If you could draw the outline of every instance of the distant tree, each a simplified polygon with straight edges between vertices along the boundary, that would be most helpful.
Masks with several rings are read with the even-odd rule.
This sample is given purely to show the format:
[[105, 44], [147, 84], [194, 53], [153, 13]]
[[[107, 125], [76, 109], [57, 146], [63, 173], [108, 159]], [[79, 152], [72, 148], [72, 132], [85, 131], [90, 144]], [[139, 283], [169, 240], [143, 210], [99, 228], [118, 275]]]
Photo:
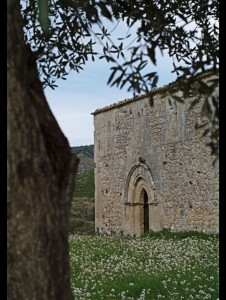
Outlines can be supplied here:
[[[43, 90], [47, 86], [55, 88], [55, 80], [62, 79], [72, 70], [79, 72], [88, 60], [103, 59], [113, 64], [108, 84], [115, 85], [122, 89], [125, 85], [135, 93], [146, 92], [157, 85], [159, 75], [147, 68], [152, 64], [156, 65], [156, 50], [167, 51], [174, 60], [172, 71], [178, 74], [178, 89], [182, 89], [185, 96], [189, 95], [193, 87], [189, 78], [212, 67], [213, 74], [218, 74], [218, 2], [207, 0], [155, 0], [151, 1], [135, 0], [126, 1], [114, 0], [99, 1], [93, 0], [23, 0], [8, 0], [7, 19], [7, 104], [8, 186], [8, 299], [73, 299], [70, 287], [68, 260], [68, 243], [67, 239], [70, 202], [73, 190], [74, 173], [78, 160], [71, 154], [69, 146], [47, 104]], [[212, 141], [213, 153], [218, 153], [218, 97], [214, 94], [218, 84], [217, 80], [207, 85], [201, 82], [195, 88], [205, 98], [203, 112], [207, 119], [208, 133]], [[106, 18], [116, 24], [122, 20], [128, 25], [128, 34], [113, 41], [109, 31], [104, 24]], [[136, 25], [136, 37], [130, 36], [130, 31]], [[94, 45], [98, 43], [98, 53]], [[198, 97], [192, 105], [200, 101]]]
[[71, 152], [76, 155], [83, 154], [91, 158], [94, 158], [94, 145], [87, 145], [83, 146], [71, 147]]

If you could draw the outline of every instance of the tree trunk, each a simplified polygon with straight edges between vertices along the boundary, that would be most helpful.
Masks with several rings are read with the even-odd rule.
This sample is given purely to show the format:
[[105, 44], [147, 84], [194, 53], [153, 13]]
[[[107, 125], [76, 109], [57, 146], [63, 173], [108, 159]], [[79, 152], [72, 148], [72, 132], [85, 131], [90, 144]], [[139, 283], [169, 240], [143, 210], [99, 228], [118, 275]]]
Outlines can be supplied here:
[[37, 72], [35, 59], [32, 53], [24, 43], [22, 21], [20, 14], [19, 0], [15, 0], [8, 9], [7, 14], [7, 117], [7, 145], [8, 149], [7, 166], [8, 185], [7, 190], [7, 245], [8, 257], [7, 286], [8, 300], [36, 300], [55, 299], [69, 300], [73, 298], [70, 286], [68, 236], [68, 230], [71, 198], [74, 186], [74, 176], [78, 161], [75, 156], [71, 155], [69, 145], [67, 140], [61, 131], [47, 103]]

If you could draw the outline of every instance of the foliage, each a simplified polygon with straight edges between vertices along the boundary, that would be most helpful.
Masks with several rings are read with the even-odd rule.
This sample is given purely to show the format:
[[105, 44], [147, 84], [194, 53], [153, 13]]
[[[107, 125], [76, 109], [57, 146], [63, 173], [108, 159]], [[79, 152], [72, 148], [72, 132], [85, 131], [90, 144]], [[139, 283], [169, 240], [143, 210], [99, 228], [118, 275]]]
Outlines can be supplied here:
[[76, 155], [84, 154], [85, 155], [91, 158], [94, 158], [94, 145], [84, 145], [86, 146], [81, 146], [71, 147], [71, 152]]
[[94, 198], [87, 198], [81, 197], [83, 198], [74, 197], [72, 201], [71, 208], [71, 217], [78, 220], [90, 221], [94, 222], [93, 223], [94, 226], [95, 216], [95, 209]]
[[[187, 97], [191, 96], [191, 92], [194, 86], [188, 79], [209, 69], [216, 75], [217, 79], [207, 85], [199, 82], [196, 86], [201, 98], [205, 99], [203, 106], [203, 114], [208, 124], [204, 133], [210, 138], [210, 145], [214, 154], [218, 154], [218, 134], [219, 128], [218, 123], [218, 97], [216, 93], [218, 85], [219, 47], [218, 39], [219, 31], [218, 21], [219, 15], [218, 0], [134, 0], [107, 0], [103, 1], [93, 0], [54, 0], [45, 4], [47, 0], [23, 0], [22, 13], [24, 24], [25, 41], [32, 49], [38, 63], [39, 74], [44, 86], [56, 87], [55, 81], [59, 78], [66, 79], [66, 75], [72, 70], [80, 73], [88, 59], [103, 59], [113, 64], [108, 82], [111, 86], [115, 85], [122, 89], [126, 85], [128, 90], [136, 93], [147, 92], [152, 88], [156, 87], [158, 82], [158, 74], [150, 68], [158, 64], [156, 54], [158, 50], [163, 54], [167, 52], [173, 60], [172, 69], [178, 75], [177, 86], [177, 91], [181, 90], [183, 94], [181, 99], [174, 94], [175, 101], [182, 101]], [[128, 26], [127, 36], [118, 36], [114, 41], [113, 36], [114, 29], [122, 22]], [[112, 23], [113, 29], [109, 29], [105, 24], [107, 20]], [[196, 96], [193, 106], [201, 100]], [[149, 99], [152, 104], [153, 99]]]
[[[218, 68], [218, 2], [206, 0], [179, 1], [165, 0], [146, 1], [142, 0], [124, 1], [70, 1], [55, 0], [49, 3], [48, 20], [48, 30], [39, 22], [38, 15], [40, 0], [25, 0], [25, 6], [22, 10], [25, 26], [25, 40], [38, 54], [39, 69], [45, 85], [51, 86], [55, 79], [63, 77], [72, 69], [79, 72], [89, 57], [95, 60], [95, 55], [101, 59], [103, 58], [107, 61], [113, 62], [116, 66], [112, 68], [112, 73], [109, 79], [109, 84], [123, 87], [126, 82], [130, 83], [129, 90], [134, 90], [139, 93], [143, 91], [147, 92], [152, 87], [156, 86], [158, 79], [156, 72], [141, 74], [149, 61], [156, 66], [156, 52], [158, 48], [162, 51], [167, 50], [169, 54], [174, 60], [172, 71], [184, 77], [191, 77], [210, 68]], [[124, 37], [118, 37], [116, 41], [111, 40], [112, 33], [105, 27], [103, 16], [115, 23], [120, 20], [125, 21], [128, 27], [128, 34]], [[128, 48], [124, 45], [126, 40], [130, 41], [131, 36], [130, 29], [136, 26], [136, 33], [133, 41]], [[95, 52], [94, 47], [98, 42], [102, 47], [102, 53]], [[125, 63], [118, 63], [120, 56]], [[120, 74], [116, 79], [116, 74]]]
[[91, 221], [83, 219], [76, 219], [72, 217], [70, 218], [69, 227], [69, 233], [72, 234], [81, 234], [90, 235], [95, 233], [95, 228], [94, 221]]
[[218, 299], [219, 278], [218, 277], [218, 251], [219, 243], [218, 236], [214, 235], [207, 235], [203, 238], [203, 234], [184, 233], [185, 238], [176, 238], [176, 234], [170, 233], [175, 236], [170, 239], [169, 234], [165, 237], [166, 232], [161, 232], [161, 236], [148, 235], [139, 238], [108, 236], [91, 236], [71, 235], [69, 239], [70, 245], [71, 276], [72, 280], [72, 288], [76, 299], [111, 299], [109, 300], [118, 299], [130, 300], [141, 299], [165, 299], [169, 300], [192, 299]]

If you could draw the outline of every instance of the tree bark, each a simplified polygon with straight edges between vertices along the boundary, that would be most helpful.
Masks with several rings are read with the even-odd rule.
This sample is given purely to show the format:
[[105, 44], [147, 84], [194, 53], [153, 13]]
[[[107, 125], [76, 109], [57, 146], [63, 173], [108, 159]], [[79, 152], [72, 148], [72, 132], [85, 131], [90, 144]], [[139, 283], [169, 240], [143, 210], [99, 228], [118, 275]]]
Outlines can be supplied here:
[[8, 264], [7, 277], [7, 300], [60, 299], [69, 300], [73, 299], [70, 285], [69, 264], [68, 231], [71, 198], [74, 186], [74, 175], [79, 160], [72, 155], [67, 140], [61, 131], [46, 101], [42, 86], [38, 77], [35, 58], [32, 51], [24, 44], [22, 20], [20, 14], [19, 0], [15, 0], [8, 9], [7, 14], [7, 141], [8, 152], [7, 159], [7, 247], [8, 255], [7, 260]]

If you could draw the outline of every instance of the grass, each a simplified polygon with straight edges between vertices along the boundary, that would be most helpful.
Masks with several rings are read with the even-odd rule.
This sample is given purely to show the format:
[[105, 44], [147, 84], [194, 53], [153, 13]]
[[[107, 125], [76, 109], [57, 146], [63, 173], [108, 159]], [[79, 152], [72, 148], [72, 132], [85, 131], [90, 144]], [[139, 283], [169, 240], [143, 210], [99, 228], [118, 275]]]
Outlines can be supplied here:
[[140, 237], [121, 237], [101, 235], [79, 235], [75, 234], [70, 236], [70, 250], [71, 272], [72, 287], [75, 299], [82, 300], [101, 300], [126, 299], [124, 300], [147, 299], [153, 300], [160, 299], [176, 300], [187, 299], [209, 299], [216, 300], [219, 298], [218, 291], [218, 249], [219, 243], [217, 235], [210, 235], [193, 232], [181, 233], [172, 233], [168, 231], [163, 231], [159, 233], [153, 233]]
[[95, 232], [95, 226], [94, 221], [92, 221], [81, 219], [70, 218], [69, 232], [72, 234], [87, 234], [85, 235], [94, 234]]
[[92, 198], [73, 198], [71, 209], [69, 228], [69, 229], [70, 234], [94, 234], [95, 232], [95, 216], [94, 199]]
[[80, 175], [77, 175], [75, 181], [75, 186], [74, 197], [81, 198], [81, 197], [90, 198], [94, 198], [95, 190], [94, 169], [91, 171], [90, 171]]
[[77, 219], [91, 220], [94, 221], [95, 219], [94, 210], [95, 212], [94, 203], [94, 199], [92, 198], [74, 198], [72, 199], [71, 210], [71, 217], [73, 217]]

